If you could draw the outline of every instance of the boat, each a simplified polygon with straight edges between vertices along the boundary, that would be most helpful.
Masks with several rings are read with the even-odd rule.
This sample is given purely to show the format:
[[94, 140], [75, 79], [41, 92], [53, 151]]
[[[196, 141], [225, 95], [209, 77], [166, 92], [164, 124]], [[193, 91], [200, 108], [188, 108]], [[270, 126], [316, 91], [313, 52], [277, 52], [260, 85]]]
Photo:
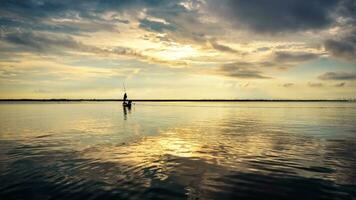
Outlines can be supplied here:
[[122, 105], [125, 107], [131, 108], [132, 103], [129, 99], [129, 101], [124, 101]]
[[124, 93], [123, 102], [122, 104], [124, 108], [128, 108], [131, 109], [132, 101], [127, 99], [127, 95], [125, 85], [123, 82]]

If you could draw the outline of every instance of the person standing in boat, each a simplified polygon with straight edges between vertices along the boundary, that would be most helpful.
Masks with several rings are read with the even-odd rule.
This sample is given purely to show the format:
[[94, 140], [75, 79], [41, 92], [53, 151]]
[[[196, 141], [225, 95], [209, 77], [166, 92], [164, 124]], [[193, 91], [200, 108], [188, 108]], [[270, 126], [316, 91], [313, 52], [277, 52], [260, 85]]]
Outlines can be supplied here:
[[125, 91], [123, 99], [123, 103], [126, 103], [127, 97], [127, 95]]

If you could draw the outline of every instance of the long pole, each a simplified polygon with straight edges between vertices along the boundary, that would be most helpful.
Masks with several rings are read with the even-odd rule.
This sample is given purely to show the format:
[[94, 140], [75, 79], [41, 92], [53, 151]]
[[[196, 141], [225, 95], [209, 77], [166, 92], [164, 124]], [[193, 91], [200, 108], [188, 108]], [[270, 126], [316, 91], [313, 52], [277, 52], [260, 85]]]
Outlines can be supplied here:
[[124, 93], [126, 93], [125, 83], [123, 82]]

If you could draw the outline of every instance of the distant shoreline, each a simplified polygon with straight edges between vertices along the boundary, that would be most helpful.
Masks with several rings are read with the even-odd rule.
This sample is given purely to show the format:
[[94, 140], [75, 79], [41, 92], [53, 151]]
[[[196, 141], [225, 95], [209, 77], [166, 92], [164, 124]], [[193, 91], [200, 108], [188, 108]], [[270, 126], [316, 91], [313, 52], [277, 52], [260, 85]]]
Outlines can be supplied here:
[[[129, 99], [135, 102], [356, 102], [356, 100], [354, 99], [333, 99], [329, 100], [323, 99], [314, 99], [316, 100], [310, 99], [299, 100], [295, 99]], [[74, 102], [91, 101], [96, 102], [117, 101], [122, 102], [122, 99], [0, 99], [0, 102], [15, 102], [24, 101], [45, 102]]]

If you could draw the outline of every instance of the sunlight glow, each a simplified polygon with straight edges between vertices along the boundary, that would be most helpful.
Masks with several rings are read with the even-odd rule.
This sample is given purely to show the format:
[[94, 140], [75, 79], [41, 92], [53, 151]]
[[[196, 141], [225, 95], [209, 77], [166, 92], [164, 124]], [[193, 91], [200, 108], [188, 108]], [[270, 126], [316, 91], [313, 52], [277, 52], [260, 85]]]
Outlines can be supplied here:
[[188, 45], [184, 45], [186, 46], [181, 46], [169, 47], [169, 48], [162, 51], [160, 51], [154, 56], [158, 56], [160, 59], [167, 60], [177, 60], [186, 58], [190, 57], [194, 57], [197, 53], [195, 49]]

